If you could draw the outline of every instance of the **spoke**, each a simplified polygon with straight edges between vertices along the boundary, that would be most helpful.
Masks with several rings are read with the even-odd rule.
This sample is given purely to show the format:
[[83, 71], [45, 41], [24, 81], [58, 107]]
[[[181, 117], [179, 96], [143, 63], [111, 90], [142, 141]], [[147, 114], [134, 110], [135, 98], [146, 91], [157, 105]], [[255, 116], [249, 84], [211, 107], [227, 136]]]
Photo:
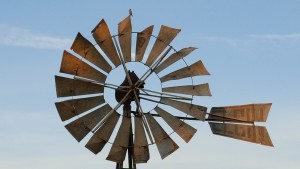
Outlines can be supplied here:
[[152, 64], [149, 68], [144, 74], [135, 84], [136, 87], [138, 87], [152, 74], [159, 65], [161, 62], [169, 52], [172, 48], [171, 45], [166, 52], [153, 64]]
[[[143, 113], [142, 106], [140, 104], [137, 93], [136, 92], [134, 88], [133, 92], [135, 97], [135, 100], [136, 104], [140, 111], [138, 113], [141, 117], [142, 115], [143, 124], [144, 122], [145, 128], [146, 130], [150, 140], [153, 145], [154, 142], [151, 135], [149, 128], [149, 127]], [[132, 81], [128, 72], [128, 70], [126, 66], [125, 61], [123, 57], [119, 47], [116, 40], [116, 39], [115, 35], [113, 38], [115, 45], [117, 49], [117, 51], [119, 54], [119, 58], [121, 61], [123, 67], [126, 74], [127, 79], [130, 85], [130, 86], [134, 86], [133, 85]], [[131, 90], [132, 92], [132, 89]]]
[[[254, 125], [254, 122], [250, 122], [238, 120], [233, 118], [225, 118], [227, 119], [223, 118], [225, 119], [221, 122], [225, 123], [223, 122], [235, 123], [239, 123], [250, 124]], [[181, 116], [174, 116], [176, 117], [183, 120], [192, 120], [199, 121], [199, 119], [193, 117]], [[219, 122], [221, 121], [213, 119], [207, 118], [206, 117], [205, 121], [210, 122]], [[151, 115], [157, 117], [161, 117], [159, 116], [161, 115], [157, 114], [150, 113]], [[205, 113], [208, 114], [209, 116], [209, 113]], [[162, 104], [164, 104], [163, 102]], [[220, 115], [219, 117], [221, 117]]]
[[[117, 90], [120, 90], [125, 91], [123, 90], [122, 90], [123, 89], [129, 89], [131, 87], [129, 86], [120, 86], [108, 83], [104, 83], [94, 80], [82, 78], [83, 77], [74, 76], [74, 79], [83, 81], [90, 82], [92, 83], [101, 85], [105, 87]], [[121, 90], [117, 88], [122, 88]]]
[[[139, 98], [145, 100], [156, 103], [161, 104], [168, 105], [162, 102], [151, 99], [145, 97], [141, 97]], [[164, 96], [160, 97], [161, 98], [171, 99], [175, 99], [177, 98], [167, 97], [162, 97]]]
[[145, 126], [145, 128], [149, 137], [151, 143], [154, 144], [154, 142], [150, 133], [149, 127], [146, 119], [143, 112], [142, 107], [139, 101], [139, 99], [135, 91], [136, 90], [133, 90], [135, 95], [135, 102], [137, 103], [138, 107], [140, 110], [140, 112], [137, 112], [141, 115], [142, 119], [142, 120]]
[[158, 101], [151, 99], [143, 97], [140, 97], [140, 99], [146, 100], [152, 102], [160, 104], [165, 104]]
[[193, 100], [191, 98], [187, 99], [185, 99], [178, 97], [169, 97], [158, 95], [154, 95], [146, 93], [147, 94], [140, 93], [140, 95], [148, 96], [152, 97], [163, 98], [173, 99], [184, 100]]
[[[121, 63], [123, 67], [126, 74], [126, 77], [131, 87], [132, 85], [133, 87], [133, 84], [130, 76], [128, 72], [128, 70], [126, 66], [125, 61], [121, 52], [117, 43], [116, 38], [114, 35], [113, 40], [117, 49], [119, 56], [120, 61], [121, 59]], [[138, 100], [138, 97], [135, 90], [133, 90], [135, 97], [135, 101], [141, 112], [141, 113], [138, 114], [141, 115], [142, 115], [142, 111], [143, 112]]]
[[[168, 105], [162, 102], [151, 99], [149, 98], [141, 97], [139, 98], [145, 100], [159, 104]], [[170, 99], [170, 97], [162, 97], [160, 98], [165, 98]]]
[[191, 98], [180, 96], [172, 94], [161, 92], [159, 92], [147, 89], [137, 88], [140, 90], [141, 90], [146, 93], [149, 92], [151, 92], [157, 94], [168, 96], [175, 97], [176, 99], [187, 100], [193, 100]]
[[132, 86], [132, 82], [128, 72], [128, 70], [126, 66], [125, 61], [121, 52], [118, 43], [117, 45], [116, 36], [113, 36], [113, 41], [117, 49], [118, 55], [120, 60], [123, 67], [128, 81], [130, 85], [131, 86]]
[[132, 90], [133, 89], [129, 89], [129, 90], [123, 98], [114, 108], [115, 109], [113, 109], [105, 116], [101, 122], [96, 125], [96, 126], [92, 131], [93, 133], [99, 129], [105, 122], [110, 116], [113, 112], [117, 110], [126, 100]]

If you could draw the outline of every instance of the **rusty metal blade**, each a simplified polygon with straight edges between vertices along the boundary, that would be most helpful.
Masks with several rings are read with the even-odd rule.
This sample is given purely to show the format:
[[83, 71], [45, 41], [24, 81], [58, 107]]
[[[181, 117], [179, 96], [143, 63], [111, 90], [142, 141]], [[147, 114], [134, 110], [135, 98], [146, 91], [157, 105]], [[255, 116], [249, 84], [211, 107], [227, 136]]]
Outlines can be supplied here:
[[160, 115], [173, 130], [186, 142], [188, 143], [194, 135], [195, 134], [197, 130], [191, 126], [187, 124], [183, 121], [182, 121], [176, 117], [172, 115], [164, 110], [158, 107], [157, 106], [154, 110]]
[[[131, 128], [131, 121], [130, 117], [125, 116], [127, 110], [125, 110], [124, 113], [120, 127], [109, 154], [106, 159], [107, 160], [113, 161], [118, 163], [122, 163], [124, 161], [128, 147], [129, 143], [130, 132]], [[129, 113], [130, 115], [130, 112]]]
[[163, 97], [165, 98], [161, 98], [160, 102], [164, 103], [165, 104], [175, 108], [189, 115], [202, 121], [204, 121], [207, 109], [206, 107], [193, 104], [184, 102], [177, 101], [170, 99]]
[[212, 130], [213, 134], [219, 135], [232, 138], [250, 142], [264, 145], [269, 146], [273, 146], [272, 142], [266, 129], [264, 126], [245, 125], [237, 124], [221, 123], [217, 123], [209, 122], [211, 130]]
[[169, 66], [186, 56], [196, 49], [198, 48], [191, 47], [187, 47], [189, 48], [184, 48], [177, 52], [172, 54], [155, 69], [155, 73], [157, 73], [157, 74]]
[[102, 96], [98, 96], [94, 97], [85, 98], [77, 99], [73, 99], [55, 103], [56, 107], [62, 121], [63, 121], [67, 120], [84, 112], [102, 104], [105, 103], [104, 97]]
[[160, 78], [161, 81], [164, 82], [172, 80], [175, 80], [190, 77], [195, 76], [206, 75], [210, 75], [209, 73], [204, 66], [202, 62], [203, 61], [197, 61], [197, 62], [191, 65], [178, 70], [168, 74]]
[[134, 150], [134, 157], [135, 163], [147, 163], [150, 157], [149, 151], [148, 144], [142, 121], [142, 117], [136, 116], [135, 117], [135, 125]]
[[104, 89], [105, 88], [101, 85], [96, 84], [88, 82], [72, 79], [67, 78], [58, 76], [55, 76], [56, 89], [57, 97], [62, 97], [73, 96], [90, 94], [103, 93]]
[[202, 96], [211, 96], [211, 94], [208, 83], [204, 83], [206, 84], [194, 85], [178, 86], [172, 87], [168, 87], [162, 88], [162, 90], [163, 92], [176, 93], [191, 95]]
[[180, 29], [176, 29], [162, 25], [160, 29], [160, 31], [156, 40], [153, 46], [148, 58], [146, 62], [146, 65], [151, 66], [153, 63], [157, 58], [171, 42], [177, 35], [181, 30]]
[[115, 66], [117, 66], [121, 63], [119, 58], [115, 47], [107, 24], [106, 23], [104, 19], [102, 19], [98, 25], [92, 30], [92, 34], [95, 40], [100, 47], [107, 56], [112, 62]]
[[65, 126], [66, 128], [79, 143], [96, 125], [110, 112], [111, 108], [108, 104], [105, 104], [105, 105], [88, 114], [85, 115], [74, 121], [70, 123]]
[[267, 103], [265, 104], [255, 104], [239, 105], [235, 106], [219, 107], [214, 107], [212, 108], [208, 117], [208, 120], [214, 120], [225, 121], [229, 120], [230, 121], [231, 119], [238, 120], [242, 122], [266, 122], [272, 103]]
[[156, 145], [158, 149], [162, 159], [163, 159], [178, 149], [179, 147], [169, 136], [163, 129], [159, 124], [153, 117], [152, 115], [148, 113], [149, 114], [145, 114], [145, 116], [149, 125], [150, 129], [155, 140]]
[[154, 26], [152, 25], [151, 25], [141, 32], [137, 33], [137, 38], [136, 49], [136, 53], [135, 60], [138, 61], [142, 61], [147, 47], [153, 31]]
[[87, 143], [87, 144], [84, 146], [95, 154], [98, 154], [103, 148], [107, 142], [108, 142], [117, 123], [120, 115], [116, 112], [113, 112], [104, 124], [98, 129]]
[[104, 83], [106, 78], [106, 75], [103, 74], [84, 62], [73, 55], [66, 51], [64, 51], [62, 60], [61, 65], [60, 72], [63, 73], [74, 75], [86, 78], [91, 79]]
[[118, 24], [118, 28], [119, 38], [120, 45], [125, 62], [127, 62], [131, 61], [131, 45], [132, 33], [131, 35], [132, 29], [131, 20], [131, 16], [128, 16], [122, 21]]
[[108, 73], [110, 72], [112, 68], [104, 58], [90, 41], [89, 41], [79, 33], [78, 33], [71, 47], [72, 50], [95, 65], [104, 71]]

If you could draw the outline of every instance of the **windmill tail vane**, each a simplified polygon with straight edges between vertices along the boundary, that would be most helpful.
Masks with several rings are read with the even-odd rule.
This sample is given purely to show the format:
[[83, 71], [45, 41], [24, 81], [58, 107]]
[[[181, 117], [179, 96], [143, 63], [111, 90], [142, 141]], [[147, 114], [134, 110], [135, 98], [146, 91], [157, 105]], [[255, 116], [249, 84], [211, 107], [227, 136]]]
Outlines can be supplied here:
[[[128, 16], [118, 24], [118, 34], [112, 36], [104, 19], [91, 31], [96, 45], [85, 38], [82, 34], [78, 33], [71, 47], [72, 52], [64, 51], [60, 69], [60, 75], [55, 76], [56, 89], [57, 97], [64, 100], [55, 103], [59, 115], [62, 121], [68, 123], [64, 126], [79, 143], [91, 133], [93, 133], [84, 146], [95, 154], [99, 154], [106, 145], [110, 147], [107, 159], [116, 163], [116, 168], [121, 169], [127, 153], [129, 169], [134, 169], [138, 163], [146, 163], [150, 158], [149, 146], [155, 144], [162, 159], [176, 151], [179, 147], [158, 119], [162, 120], [187, 143], [191, 140], [197, 130], [187, 123], [191, 120], [207, 121], [213, 134], [241, 140], [268, 146], [274, 146], [265, 127], [255, 125], [255, 122], [266, 122], [272, 103], [260, 104], [252, 104], [218, 107], [212, 107], [208, 113], [207, 107], [192, 103], [198, 97], [211, 95], [208, 83], [200, 84], [194, 84], [193, 78], [210, 75], [201, 59], [190, 65], [186, 65], [185, 57], [194, 51], [196, 47], [188, 47], [177, 51], [170, 44], [181, 30], [162, 25], [157, 36], [152, 35], [154, 25], [150, 26], [139, 32], [133, 32], [131, 23], [132, 13], [131, 9]], [[106, 79], [115, 68], [123, 69], [125, 76], [118, 76], [113, 78], [125, 80], [120, 84], [112, 84]], [[157, 90], [146, 88], [151, 82], [148, 78], [153, 75], [157, 76], [161, 84], [161, 88]], [[113, 105], [104, 97], [106, 89], [114, 90], [117, 104]], [[140, 75], [140, 70], [131, 70], [127, 68], [129, 63], [137, 64], [141, 63], [149, 69]], [[179, 86], [164, 85], [178, 82], [191, 78], [190, 84]], [[145, 102], [156, 103], [152, 110], [145, 112]], [[175, 67], [175, 71], [168, 72], [168, 67]], [[180, 68], [175, 63], [184, 61]], [[135, 110], [132, 110], [131, 104], [136, 104]], [[170, 109], [179, 111], [176, 115]], [[122, 106], [124, 111], [118, 111]]]

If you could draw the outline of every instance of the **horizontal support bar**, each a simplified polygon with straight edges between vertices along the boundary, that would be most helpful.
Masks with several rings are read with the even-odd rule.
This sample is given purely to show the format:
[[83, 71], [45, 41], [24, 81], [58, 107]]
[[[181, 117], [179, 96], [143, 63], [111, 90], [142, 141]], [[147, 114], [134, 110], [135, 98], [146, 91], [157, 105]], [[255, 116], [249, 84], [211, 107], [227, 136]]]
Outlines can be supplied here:
[[[225, 119], [222, 121], [215, 119], [210, 119], [206, 118], [205, 121], [212, 122], [228, 122], [237, 123], [241, 123], [254, 124], [254, 122], [249, 122], [237, 120], [227, 118], [229, 119], [227, 119], [223, 118]], [[182, 120], [193, 120], [200, 121], [199, 119], [191, 117], [175, 116], [173, 117], [175, 117]], [[157, 117], [162, 117], [158, 114], [156, 114], [150, 113], [152, 116]], [[131, 111], [131, 113], [135, 114], [136, 113], [135, 111]]]

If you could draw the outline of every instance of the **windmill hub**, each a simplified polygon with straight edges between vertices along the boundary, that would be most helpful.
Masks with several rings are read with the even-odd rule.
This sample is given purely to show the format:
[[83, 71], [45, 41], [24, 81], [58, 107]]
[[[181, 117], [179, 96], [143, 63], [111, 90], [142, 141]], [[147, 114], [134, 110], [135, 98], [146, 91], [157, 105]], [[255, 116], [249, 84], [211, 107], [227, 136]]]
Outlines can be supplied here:
[[[130, 103], [135, 100], [135, 92], [138, 98], [140, 93], [140, 92], [138, 88], [144, 88], [144, 83], [140, 84], [142, 85], [134, 85], [138, 82], [139, 78], [135, 73], [134, 71], [130, 71], [130, 70], [128, 71], [129, 79], [126, 75], [124, 80], [121, 84], [120, 87], [118, 87], [115, 91], [115, 97], [117, 101], [117, 102], [121, 102], [122, 100], [126, 95], [129, 90], [132, 89], [128, 97], [123, 104], [124, 104], [124, 108], [130, 106]], [[130, 86], [129, 77], [130, 79], [132, 84]]]

